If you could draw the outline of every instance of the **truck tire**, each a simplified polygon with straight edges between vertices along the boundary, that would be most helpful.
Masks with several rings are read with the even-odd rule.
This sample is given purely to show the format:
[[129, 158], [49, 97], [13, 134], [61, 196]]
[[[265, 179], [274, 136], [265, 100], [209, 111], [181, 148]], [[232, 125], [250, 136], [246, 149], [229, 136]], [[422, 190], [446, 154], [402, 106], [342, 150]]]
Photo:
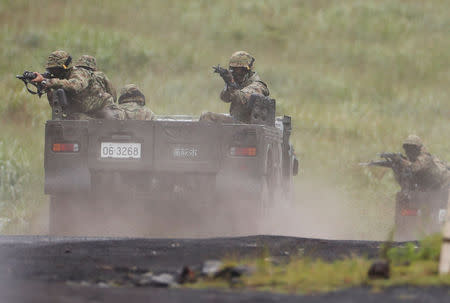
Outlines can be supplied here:
[[58, 196], [53, 195], [50, 196], [49, 211], [49, 235], [63, 235], [67, 233], [67, 229], [70, 224], [67, 220], [68, 209], [67, 208], [68, 204], [68, 199], [66, 199], [62, 196]]
[[258, 201], [258, 205], [256, 205], [258, 217], [257, 231], [264, 234], [270, 232], [270, 226], [271, 216], [273, 212], [276, 205], [277, 201], [281, 196], [279, 188], [279, 179], [277, 175], [276, 170], [273, 164], [271, 151], [269, 152], [267, 161], [266, 170], [266, 174], [261, 177], [260, 182], [260, 187], [261, 189]]
[[83, 211], [87, 209], [82, 205], [86, 205], [87, 197], [76, 195], [50, 195], [49, 216], [49, 234], [59, 236], [80, 234], [79, 228], [84, 225], [85, 226]]

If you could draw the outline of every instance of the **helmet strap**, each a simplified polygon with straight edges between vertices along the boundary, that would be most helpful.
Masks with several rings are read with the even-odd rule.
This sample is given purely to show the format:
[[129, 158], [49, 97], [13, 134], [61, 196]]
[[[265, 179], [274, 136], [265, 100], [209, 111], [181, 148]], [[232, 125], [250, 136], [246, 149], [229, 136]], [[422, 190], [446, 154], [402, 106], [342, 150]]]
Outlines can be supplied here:
[[252, 57], [251, 61], [248, 67], [249, 70], [251, 70], [253, 66], [253, 64], [255, 60], [256, 59]]
[[64, 69], [68, 69], [68, 67], [72, 61], [72, 57], [70, 56], [69, 56], [64, 63], [63, 66]]

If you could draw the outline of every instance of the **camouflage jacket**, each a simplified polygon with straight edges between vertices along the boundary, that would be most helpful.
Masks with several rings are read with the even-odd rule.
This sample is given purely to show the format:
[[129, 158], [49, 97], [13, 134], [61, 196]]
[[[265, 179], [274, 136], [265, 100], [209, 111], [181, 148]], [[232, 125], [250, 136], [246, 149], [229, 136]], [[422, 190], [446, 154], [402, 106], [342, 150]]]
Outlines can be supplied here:
[[401, 160], [401, 165], [410, 177], [411, 189], [415, 189], [421, 191], [439, 190], [449, 185], [450, 179], [450, 172], [445, 162], [427, 152], [423, 149], [415, 161], [411, 161], [404, 159]]
[[[88, 69], [73, 67], [66, 79], [59, 79], [55, 78], [47, 80], [47, 87], [52, 90], [62, 88], [66, 93], [70, 103], [68, 111], [72, 114], [74, 112], [96, 114], [94, 113], [109, 105], [114, 104], [113, 96], [105, 91], [105, 87], [100, 78], [95, 77], [94, 73]], [[48, 94], [49, 102], [52, 97], [51, 90]]]
[[267, 97], [270, 93], [266, 84], [262, 81], [260, 79], [257, 73], [253, 71], [253, 74], [237, 89], [233, 89], [225, 85], [225, 87], [222, 91], [220, 95], [221, 100], [228, 103], [231, 103], [230, 108], [230, 115], [237, 120], [245, 123], [249, 123], [250, 117], [251, 109], [249, 109], [247, 103], [249, 99], [252, 94], [261, 94]]
[[126, 119], [137, 120], [153, 120], [154, 118], [154, 113], [148, 108], [143, 105], [141, 105], [136, 102], [127, 102], [119, 105], [120, 109], [122, 109], [125, 113]]
[[100, 71], [95, 71], [94, 73], [94, 77], [100, 82], [106, 92], [110, 94], [113, 98], [114, 102], [118, 101], [117, 100], [117, 94], [115, 89], [108, 77], [102, 72]]

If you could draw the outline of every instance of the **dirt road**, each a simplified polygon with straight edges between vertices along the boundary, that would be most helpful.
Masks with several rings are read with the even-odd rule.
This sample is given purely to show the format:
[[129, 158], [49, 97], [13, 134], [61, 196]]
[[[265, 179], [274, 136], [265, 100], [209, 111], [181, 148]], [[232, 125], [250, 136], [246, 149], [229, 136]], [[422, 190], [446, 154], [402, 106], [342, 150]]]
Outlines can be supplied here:
[[146, 287], [106, 287], [101, 282], [119, 278], [129, 271], [151, 271], [156, 274], [161, 273], [177, 274], [184, 265], [198, 266], [208, 259], [219, 259], [226, 256], [256, 256], [262, 253], [264, 249], [268, 249], [273, 257], [282, 258], [298, 255], [323, 258], [331, 260], [351, 254], [365, 255], [375, 258], [380, 242], [318, 240], [300, 238], [269, 236], [260, 236], [236, 238], [192, 239], [72, 238], [39, 237], [27, 236], [10, 237], [0, 237], [0, 302], [141, 302], [324, 302], [358, 302], [364, 300], [368, 302], [393, 302], [402, 301], [406, 298], [410, 302], [447, 302], [450, 293], [446, 288], [394, 288], [381, 293], [373, 293], [370, 289], [359, 288], [318, 296], [298, 296], [262, 293], [258, 292], [228, 292], [213, 290], [166, 289]]

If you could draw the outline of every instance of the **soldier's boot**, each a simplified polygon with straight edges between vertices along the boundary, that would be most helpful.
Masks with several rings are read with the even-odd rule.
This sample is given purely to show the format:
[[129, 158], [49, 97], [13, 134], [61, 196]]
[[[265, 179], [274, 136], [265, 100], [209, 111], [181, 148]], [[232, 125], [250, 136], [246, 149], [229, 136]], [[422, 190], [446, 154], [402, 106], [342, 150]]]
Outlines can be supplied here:
[[84, 113], [71, 113], [67, 116], [67, 120], [92, 120], [96, 118], [94, 117]]
[[114, 105], [109, 105], [104, 107], [103, 109], [98, 112], [98, 115], [100, 119], [117, 120], [125, 120], [126, 116], [125, 111], [117, 106], [116, 104], [112, 104]]
[[227, 115], [209, 112], [205, 112], [207, 113], [204, 113], [200, 116], [199, 121], [204, 121], [216, 123], [239, 123], [232, 117]]

